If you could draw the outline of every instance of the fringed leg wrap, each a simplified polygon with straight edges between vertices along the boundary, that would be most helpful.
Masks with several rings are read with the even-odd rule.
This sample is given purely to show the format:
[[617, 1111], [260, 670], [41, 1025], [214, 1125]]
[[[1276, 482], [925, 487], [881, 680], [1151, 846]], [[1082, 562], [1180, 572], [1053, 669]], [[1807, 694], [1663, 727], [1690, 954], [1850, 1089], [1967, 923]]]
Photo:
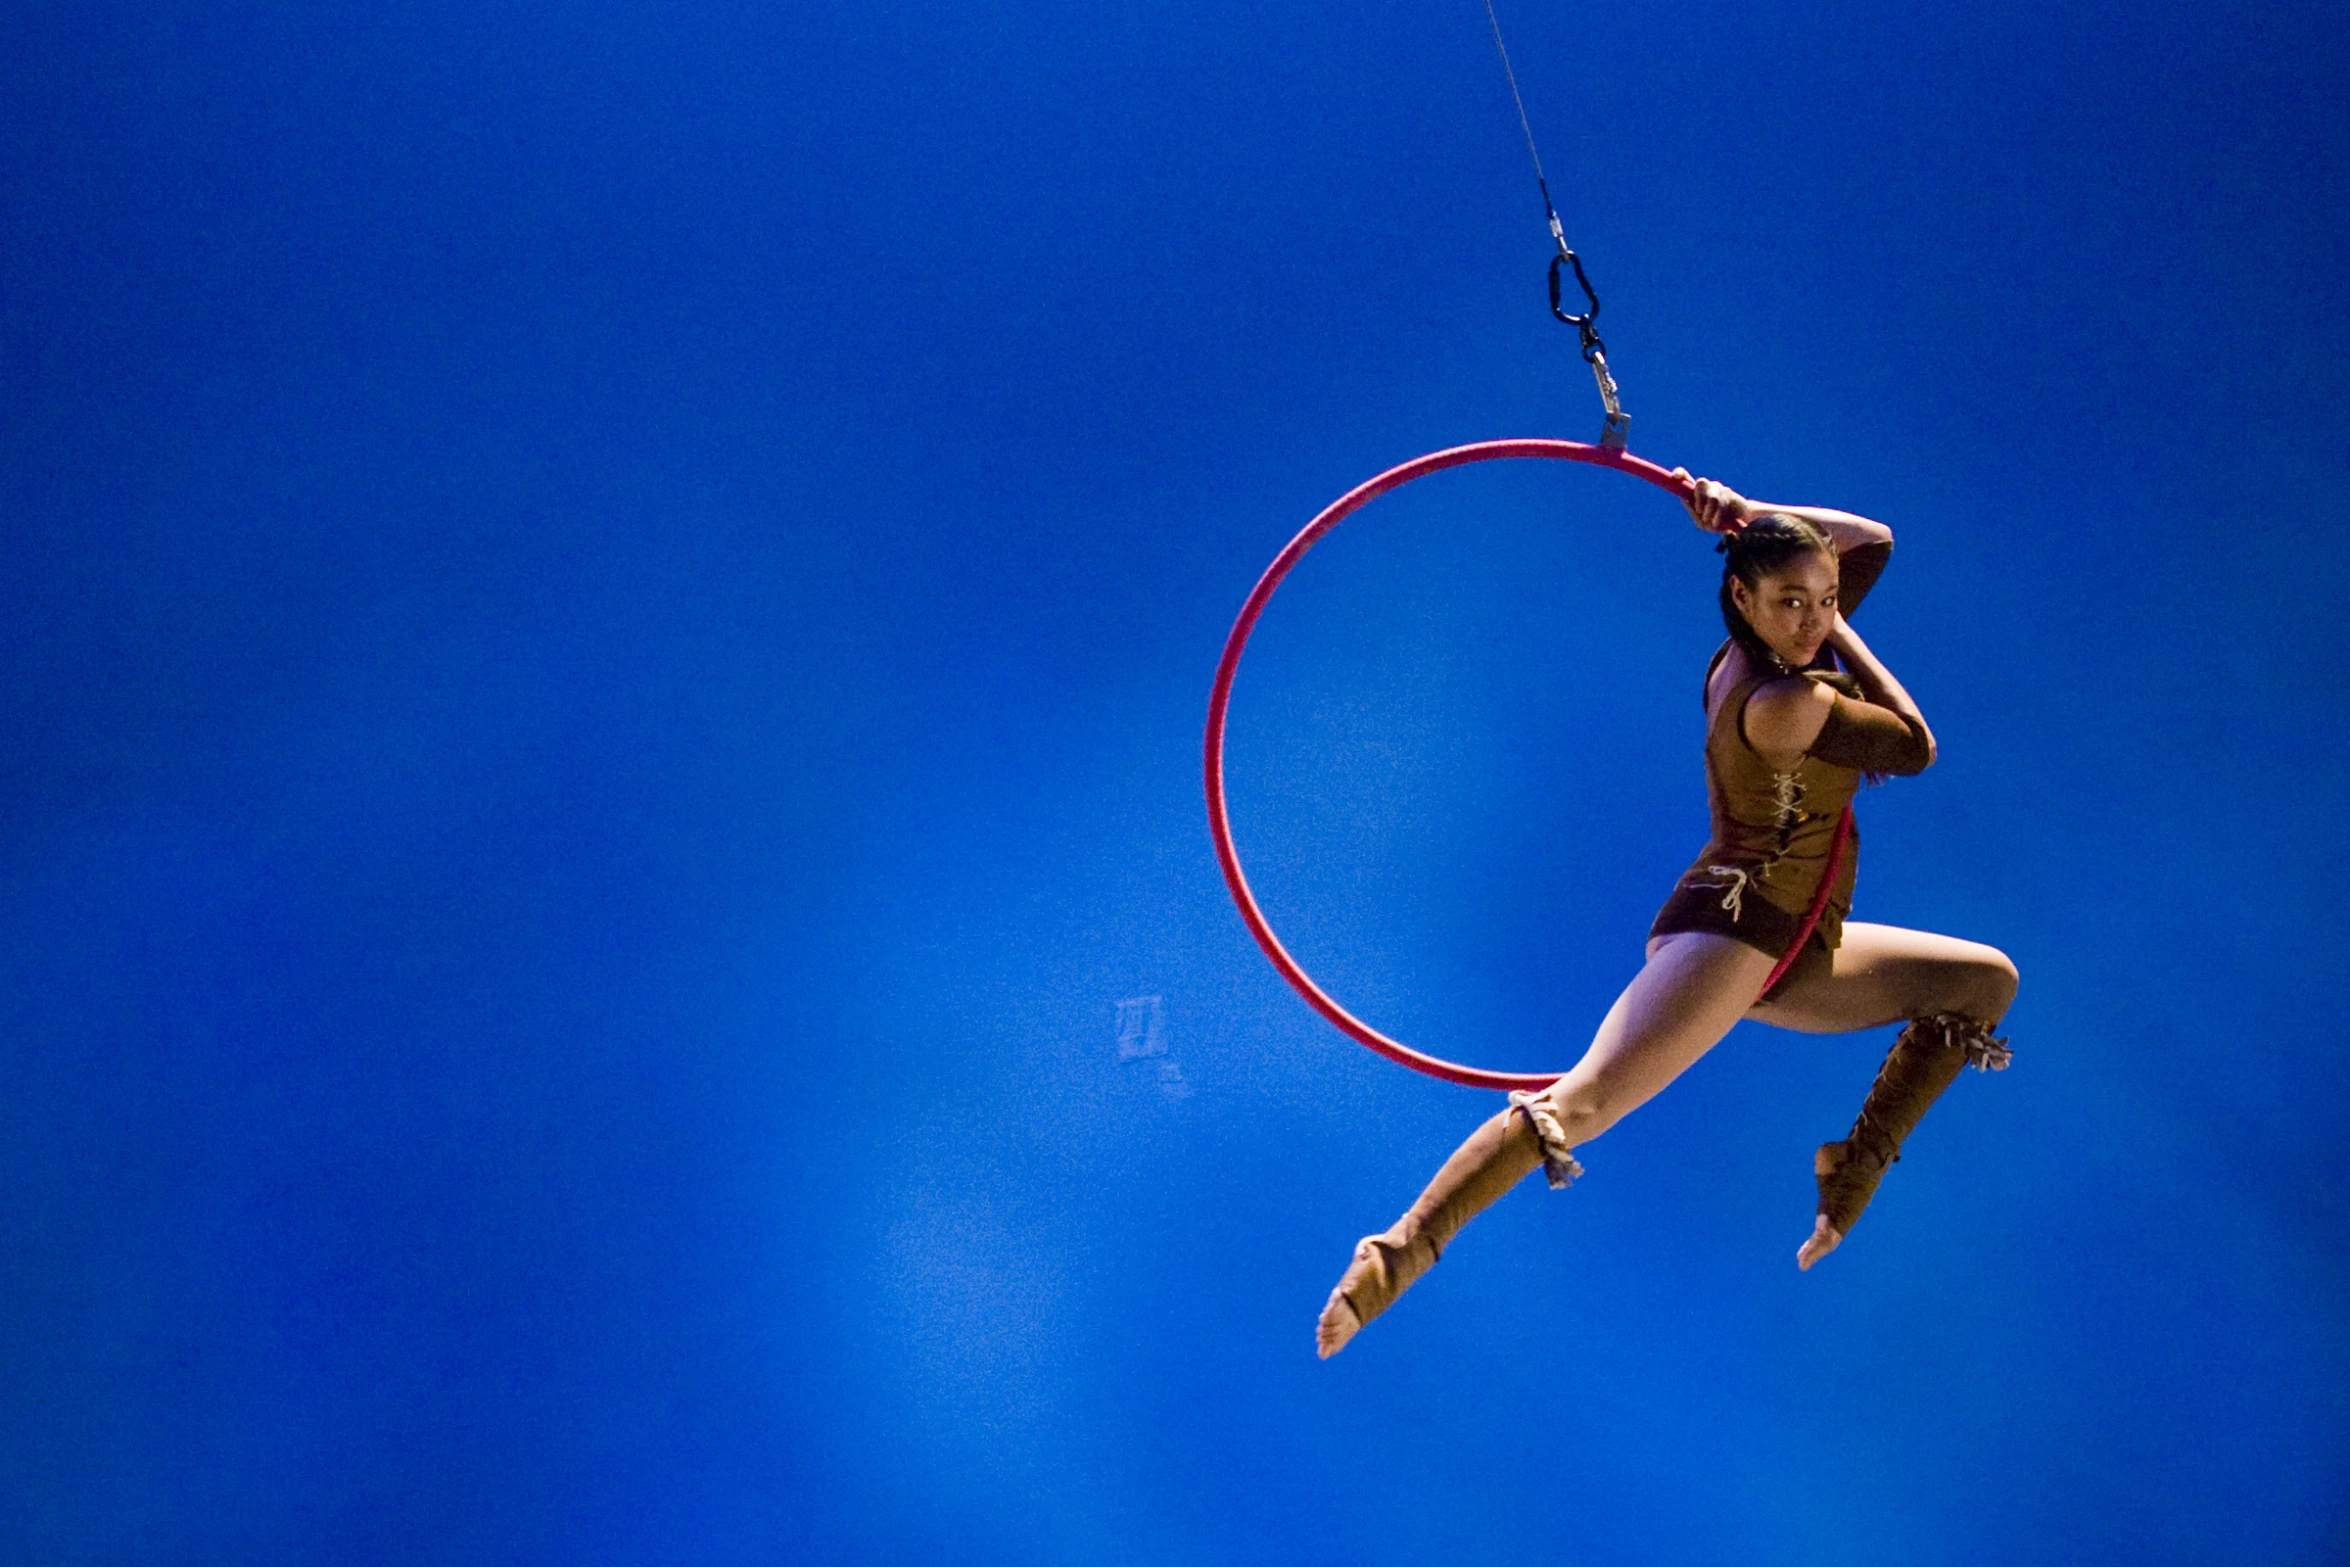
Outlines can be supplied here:
[[1943, 1046], [1957, 1048], [1963, 1052], [1966, 1064], [1982, 1071], [2003, 1071], [2012, 1063], [2012, 1052], [2006, 1039], [1992, 1035], [1989, 1026], [1955, 1013], [1936, 1013], [1913, 1020], [1904, 1031], [1903, 1038], [1916, 1034]]
[[1556, 1110], [1544, 1093], [1513, 1091], [1507, 1096], [1513, 1109], [1524, 1113], [1537, 1138], [1548, 1183], [1552, 1189], [1563, 1189], [1585, 1172], [1574, 1157]]
[[1317, 1328], [1318, 1353], [1328, 1359], [1432, 1267], [1459, 1230], [1540, 1164], [1547, 1168], [1552, 1186], [1562, 1186], [1581, 1170], [1568, 1151], [1556, 1113], [1539, 1095], [1513, 1094], [1511, 1107], [1485, 1122], [1447, 1161], [1410, 1209], [1385, 1233], [1364, 1238], [1322, 1312]]
[[1897, 1038], [1869, 1092], [1851, 1133], [1845, 1140], [1821, 1145], [1815, 1157], [1820, 1214], [1839, 1237], [1848, 1234], [1871, 1200], [1888, 1167], [1899, 1159], [1903, 1142], [1937, 1098], [1967, 1064], [1986, 1071], [2006, 1069], [2012, 1059], [2006, 1040], [1992, 1036], [1989, 1026], [1958, 1014], [1938, 1013], [1912, 1020]]

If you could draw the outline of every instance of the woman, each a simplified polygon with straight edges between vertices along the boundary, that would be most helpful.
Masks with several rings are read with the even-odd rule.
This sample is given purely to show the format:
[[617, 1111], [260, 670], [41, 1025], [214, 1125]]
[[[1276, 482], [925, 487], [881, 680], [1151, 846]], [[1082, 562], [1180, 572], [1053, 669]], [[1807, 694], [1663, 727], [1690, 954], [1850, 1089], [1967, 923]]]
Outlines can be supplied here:
[[1673, 891], [1651, 930], [1645, 965], [1608, 1012], [1583, 1060], [1542, 1094], [1519, 1093], [1450, 1157], [1412, 1208], [1385, 1233], [1363, 1239], [1317, 1324], [1320, 1355], [1332, 1356], [1430, 1267], [1462, 1226], [1541, 1164], [1555, 1188], [1582, 1172], [1572, 1153], [1660, 1091], [1746, 1017], [1805, 1032], [1841, 1032], [1906, 1021], [1847, 1139], [1822, 1145], [1814, 1159], [1820, 1206], [1796, 1260], [1806, 1270], [1848, 1235], [1909, 1132], [1966, 1062], [1988, 1070], [2007, 1065], [2006, 1043], [1991, 1034], [2016, 993], [2016, 968], [1995, 948], [1933, 934], [1847, 921], [1858, 843], [1847, 841], [1821, 916], [1781, 980], [1761, 992], [1813, 907], [1842, 817], [1863, 775], [1915, 775], [1934, 761], [1934, 738], [1915, 702], [1847, 623], [1892, 553], [1885, 526], [1836, 510], [1755, 504], [1714, 481], [1696, 481], [1688, 506], [1700, 527], [1723, 536], [1722, 611], [1731, 635], [1708, 669], [1706, 765], [1713, 840]]

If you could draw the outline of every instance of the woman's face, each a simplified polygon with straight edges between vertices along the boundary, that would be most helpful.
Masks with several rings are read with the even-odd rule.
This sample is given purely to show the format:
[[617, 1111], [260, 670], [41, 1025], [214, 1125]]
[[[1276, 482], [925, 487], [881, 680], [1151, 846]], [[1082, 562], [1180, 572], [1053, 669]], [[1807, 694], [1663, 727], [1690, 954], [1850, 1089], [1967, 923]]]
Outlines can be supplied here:
[[1763, 642], [1784, 661], [1800, 669], [1812, 663], [1834, 626], [1838, 609], [1838, 574], [1835, 561], [1823, 551], [1807, 550], [1784, 565], [1762, 576], [1752, 589], [1739, 578], [1732, 578], [1733, 601]]

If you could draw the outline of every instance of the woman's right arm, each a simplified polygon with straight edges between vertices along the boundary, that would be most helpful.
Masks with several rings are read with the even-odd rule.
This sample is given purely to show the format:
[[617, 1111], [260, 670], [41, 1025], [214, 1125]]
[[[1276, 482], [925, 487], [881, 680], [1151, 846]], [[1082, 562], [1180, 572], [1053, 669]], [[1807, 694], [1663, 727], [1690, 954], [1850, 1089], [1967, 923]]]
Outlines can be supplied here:
[[1809, 752], [1823, 760], [1868, 771], [1907, 776], [1922, 772], [1936, 759], [1936, 742], [1916, 702], [1841, 616], [1828, 641], [1859, 685], [1867, 700], [1859, 704], [1838, 696]]
[[1802, 518], [1821, 528], [1837, 546], [1839, 569], [1839, 609], [1847, 615], [1857, 610], [1888, 564], [1894, 548], [1892, 530], [1883, 523], [1851, 513], [1820, 507], [1774, 505], [1751, 501], [1746, 503], [1752, 512], [1772, 511]]
[[1693, 478], [1685, 469], [1675, 469], [1674, 477], [1687, 479], [1692, 487], [1685, 504], [1700, 527], [1715, 533], [1734, 532], [1753, 516], [1768, 511], [1799, 517], [1816, 525], [1835, 543], [1839, 560], [1839, 608], [1848, 615], [1857, 609], [1883, 571], [1893, 551], [1892, 529], [1878, 521], [1831, 508], [1781, 505], [1749, 500], [1717, 481]]

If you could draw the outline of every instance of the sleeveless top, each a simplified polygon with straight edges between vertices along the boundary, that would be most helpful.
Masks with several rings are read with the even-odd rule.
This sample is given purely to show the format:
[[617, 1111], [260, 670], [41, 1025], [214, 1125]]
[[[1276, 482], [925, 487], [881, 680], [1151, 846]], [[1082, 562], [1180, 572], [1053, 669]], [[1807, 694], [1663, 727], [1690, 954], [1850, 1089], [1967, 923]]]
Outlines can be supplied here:
[[[1762, 674], [1737, 683], [1724, 698], [1710, 720], [1705, 753], [1712, 840], [1677, 885], [1666, 911], [1684, 910], [1674, 928], [1711, 928], [1769, 950], [1782, 949], [1808, 910], [1823, 875], [1835, 831], [1861, 780], [1861, 771], [1806, 754], [1787, 772], [1777, 771], [1745, 740], [1742, 718], [1752, 693], [1776, 675]], [[1851, 907], [1858, 859], [1857, 830], [1847, 848], [1816, 931], [1821, 944], [1832, 950], [1840, 944], [1842, 922]]]

